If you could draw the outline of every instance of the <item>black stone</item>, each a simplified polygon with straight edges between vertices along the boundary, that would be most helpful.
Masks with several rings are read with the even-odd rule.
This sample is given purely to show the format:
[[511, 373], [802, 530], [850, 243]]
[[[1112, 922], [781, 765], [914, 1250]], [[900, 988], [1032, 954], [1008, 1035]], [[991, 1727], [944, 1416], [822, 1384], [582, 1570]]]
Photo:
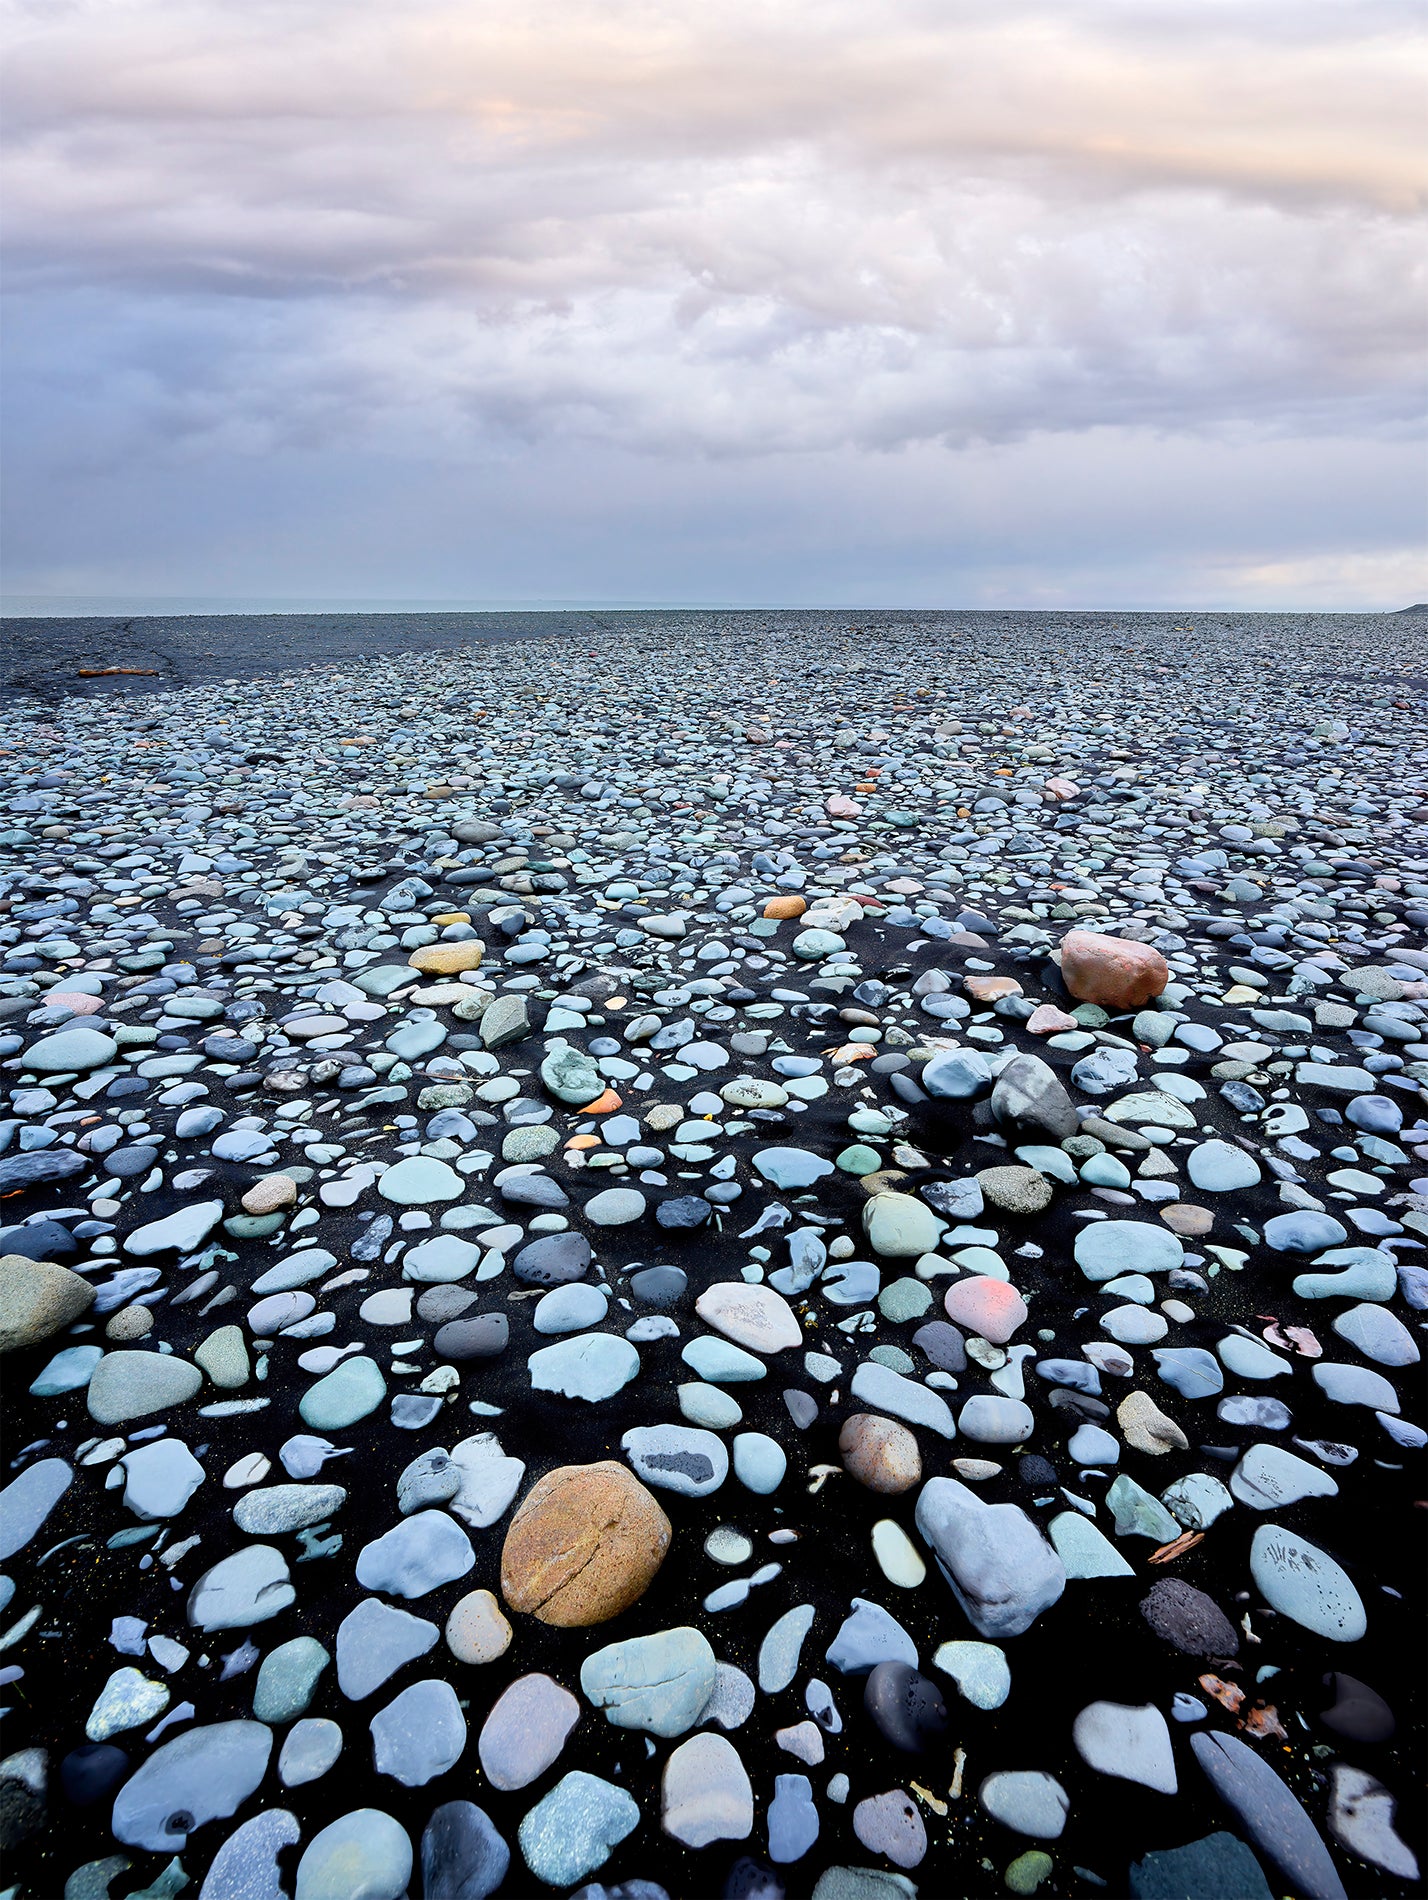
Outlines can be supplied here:
[[690, 1230], [700, 1227], [708, 1221], [712, 1211], [710, 1203], [702, 1196], [686, 1195], [663, 1200], [656, 1208], [656, 1221], [662, 1228], [674, 1230]]
[[552, 1287], [580, 1280], [587, 1271], [592, 1255], [590, 1243], [573, 1230], [544, 1236], [524, 1246], [515, 1256], [512, 1265], [515, 1278], [525, 1284]]
[[1376, 1691], [1352, 1676], [1339, 1672], [1332, 1672], [1324, 1677], [1324, 1684], [1334, 1695], [1334, 1702], [1318, 1718], [1325, 1727], [1349, 1740], [1364, 1743], [1375, 1743], [1389, 1740], [1396, 1731], [1396, 1719], [1390, 1706]]
[[1272, 1900], [1271, 1890], [1257, 1861], [1247, 1846], [1231, 1833], [1217, 1832], [1179, 1848], [1151, 1853], [1128, 1869], [1131, 1900], [1230, 1900]]
[[60, 1782], [66, 1798], [76, 1806], [91, 1806], [107, 1798], [128, 1774], [129, 1758], [123, 1750], [110, 1744], [84, 1744], [67, 1754], [60, 1764]]
[[642, 1302], [658, 1307], [671, 1306], [684, 1295], [687, 1285], [687, 1276], [683, 1270], [670, 1265], [658, 1265], [637, 1271], [630, 1278], [630, 1291]]
[[953, 1374], [964, 1370], [966, 1365], [964, 1338], [960, 1331], [948, 1321], [934, 1320], [920, 1326], [913, 1335], [913, 1343], [923, 1351], [934, 1367]]
[[723, 1900], [784, 1900], [785, 1889], [778, 1875], [765, 1864], [746, 1856], [736, 1861], [731, 1869], [723, 1889]]
[[1016, 1470], [1023, 1482], [1035, 1488], [1054, 1486], [1058, 1481], [1054, 1466], [1042, 1455], [1030, 1453], [1022, 1456], [1017, 1462]]
[[71, 1232], [60, 1221], [40, 1220], [27, 1225], [0, 1229], [0, 1254], [13, 1254], [37, 1261], [63, 1262], [77, 1253], [78, 1249]]
[[1178, 1579], [1169, 1578], [1156, 1583], [1139, 1605], [1141, 1615], [1155, 1634], [1186, 1654], [1206, 1658], [1228, 1658], [1238, 1654], [1239, 1638], [1235, 1629], [1214, 1601], [1203, 1592]]
[[889, 1661], [874, 1666], [866, 1681], [863, 1706], [885, 1739], [904, 1752], [917, 1754], [946, 1734], [949, 1726], [948, 1713], [938, 1686], [905, 1663]]
[[421, 1840], [421, 1857], [424, 1900], [484, 1900], [501, 1885], [510, 1864], [510, 1849], [484, 1810], [468, 1801], [452, 1801], [434, 1809]]
[[509, 1320], [503, 1313], [487, 1313], [468, 1319], [458, 1319], [440, 1327], [434, 1338], [434, 1349], [443, 1360], [466, 1360], [495, 1357], [505, 1351], [509, 1340]]

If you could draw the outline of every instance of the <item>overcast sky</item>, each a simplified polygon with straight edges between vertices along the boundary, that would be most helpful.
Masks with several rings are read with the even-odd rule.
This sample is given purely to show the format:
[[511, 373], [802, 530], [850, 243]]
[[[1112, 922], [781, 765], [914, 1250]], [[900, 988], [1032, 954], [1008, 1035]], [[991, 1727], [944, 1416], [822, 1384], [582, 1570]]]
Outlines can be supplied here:
[[456, 0], [7, 0], [5, 591], [17, 595], [628, 601], [960, 606], [1395, 607], [1428, 597], [1423, 520], [1422, 12], [1412, 0]]

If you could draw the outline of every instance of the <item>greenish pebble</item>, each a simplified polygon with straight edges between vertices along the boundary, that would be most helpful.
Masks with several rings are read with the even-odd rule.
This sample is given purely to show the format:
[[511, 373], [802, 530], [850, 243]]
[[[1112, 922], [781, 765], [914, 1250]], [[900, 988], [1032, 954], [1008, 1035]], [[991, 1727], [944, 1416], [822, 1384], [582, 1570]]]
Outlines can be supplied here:
[[928, 1286], [917, 1278], [904, 1277], [883, 1288], [879, 1294], [877, 1304], [883, 1317], [892, 1323], [901, 1323], [922, 1317], [933, 1304], [933, 1296]]
[[269, 1237], [283, 1226], [285, 1215], [282, 1211], [262, 1215], [240, 1214], [226, 1218], [222, 1224], [224, 1232], [234, 1239], [260, 1239]]
[[264, 1658], [259, 1670], [254, 1692], [253, 1711], [256, 1720], [272, 1725], [289, 1722], [304, 1714], [310, 1703], [320, 1677], [330, 1660], [329, 1653], [323, 1645], [310, 1636], [300, 1636], [281, 1645]]
[[916, 1371], [916, 1365], [912, 1357], [900, 1348], [890, 1344], [880, 1344], [872, 1349], [867, 1356], [870, 1361], [886, 1367], [906, 1377], [912, 1377]]
[[837, 1156], [835, 1164], [839, 1170], [858, 1178], [878, 1171], [882, 1165], [881, 1157], [872, 1149], [865, 1144], [855, 1143], [842, 1150]]
[[1096, 1029], [1104, 1027], [1110, 1020], [1108, 1012], [1100, 1006], [1090, 1003], [1080, 1003], [1069, 1014], [1086, 1029]]
[[1091, 1156], [1080, 1168], [1080, 1180], [1088, 1186], [1098, 1186], [1124, 1190], [1130, 1186], [1132, 1175], [1122, 1162], [1105, 1152]]
[[371, 1358], [360, 1356], [346, 1360], [307, 1391], [298, 1405], [302, 1421], [316, 1431], [341, 1430], [370, 1415], [382, 1402], [386, 1394], [386, 1383], [380, 1369]]
[[1031, 1895], [1050, 1874], [1053, 1866], [1052, 1858], [1041, 1850], [1029, 1850], [1016, 1858], [1007, 1868], [1004, 1877], [1004, 1884], [1009, 1891], [1021, 1895]]

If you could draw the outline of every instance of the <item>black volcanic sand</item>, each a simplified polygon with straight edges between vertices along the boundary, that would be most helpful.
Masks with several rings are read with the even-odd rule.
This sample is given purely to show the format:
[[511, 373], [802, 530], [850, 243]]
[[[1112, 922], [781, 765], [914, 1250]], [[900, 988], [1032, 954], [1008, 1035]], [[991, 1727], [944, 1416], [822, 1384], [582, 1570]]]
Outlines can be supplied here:
[[[31, 696], [50, 704], [72, 696], [108, 699], [167, 693], [184, 686], [254, 679], [320, 662], [357, 664], [378, 657], [433, 652], [452, 654], [514, 639], [564, 638], [595, 656], [610, 637], [656, 635], [674, 641], [711, 634], [736, 639], [785, 632], [817, 638], [850, 636], [876, 643], [974, 632], [993, 641], [1166, 637], [1193, 630], [1206, 648], [1251, 632], [1264, 641], [1299, 642], [1311, 627], [1326, 679], [1350, 683], [1344, 662], [1359, 651], [1378, 683], [1423, 688], [1423, 607], [1389, 619], [1379, 615], [1160, 614], [893, 610], [550, 610], [546, 611], [311, 613], [0, 617], [0, 696]], [[1390, 629], [1405, 671], [1381, 671], [1371, 656], [1385, 628]]]
[[[738, 1279], [752, 1244], [785, 1264], [784, 1236], [810, 1218], [862, 1256], [860, 1182], [841, 1171], [810, 1192], [775, 1192], [756, 1175], [751, 1156], [769, 1145], [797, 1145], [829, 1158], [868, 1141], [904, 1193], [1013, 1160], [983, 1108], [903, 1100], [860, 1063], [854, 1083], [833, 1083], [852, 985], [872, 977], [892, 996], [869, 1012], [916, 1051], [923, 1036], [966, 1042], [967, 1021], [933, 1020], [911, 991], [921, 973], [942, 969], [960, 996], [969, 957], [1015, 977], [1029, 1000], [1074, 1008], [1051, 953], [1073, 925], [1158, 944], [1191, 992], [1176, 1000], [1185, 1020], [1214, 1026], [1228, 1045], [1251, 1035], [1246, 1005], [1220, 1005], [1231, 967], [1260, 969], [1265, 1007], [1310, 1012], [1328, 1001], [1357, 1011], [1353, 1042], [1341, 1027], [1263, 1034], [1263, 1066], [1194, 1054], [1196, 1138], [1239, 1142], [1261, 1156], [1263, 1180], [1230, 1196], [1197, 1193], [1183, 1174], [1188, 1144], [1163, 1149], [1180, 1170], [1184, 1202], [1214, 1209], [1214, 1243], [1244, 1249], [1244, 1271], [1220, 1271], [1187, 1237], [1205, 1286], [1177, 1291], [1195, 1318], [1172, 1326], [1166, 1344], [1211, 1350], [1231, 1328], [1311, 1328], [1329, 1360], [1368, 1364], [1333, 1332], [1346, 1301], [1301, 1301], [1289, 1283], [1312, 1264], [1261, 1242], [1265, 1221], [1290, 1210], [1282, 1178], [1342, 1218], [1330, 1153], [1360, 1131], [1327, 1121], [1349, 1098], [1299, 1084], [1303, 1045], [1343, 1062], [1391, 1056], [1377, 1089], [1403, 1110], [1402, 1165], [1380, 1164], [1405, 1265], [1428, 1234], [1428, 1048], [1358, 1027], [1372, 1012], [1351, 973], [1421, 956], [1428, 931], [1422, 705], [1403, 684], [1422, 666], [1403, 630], [1382, 621], [1276, 622], [1299, 642], [1274, 666], [1278, 635], [1263, 622], [953, 616], [968, 631], [801, 616], [769, 641], [747, 631], [748, 615], [700, 629], [642, 617], [591, 639], [470, 647], [472, 616], [430, 634], [438, 651], [294, 672], [282, 686], [167, 689], [145, 703], [152, 764], [129, 750], [124, 708], [20, 697], [2, 729], [11, 829], [1, 836], [12, 930], [0, 966], [0, 1035], [20, 1035], [25, 1048], [71, 1023], [44, 1012], [43, 991], [96, 973], [112, 1023], [156, 1021], [158, 995], [113, 1007], [142, 986], [263, 1003], [261, 1054], [242, 1079], [195, 1071], [225, 1125], [251, 1115], [271, 1126], [295, 1071], [348, 1152], [299, 1186], [299, 1208], [353, 1160], [395, 1160], [401, 1115], [463, 1045], [450, 1042], [415, 1064], [400, 1102], [310, 1071], [318, 1058], [280, 1030], [295, 1006], [332, 977], [403, 961], [411, 925], [322, 920], [337, 904], [375, 914], [384, 895], [416, 877], [428, 886], [400, 910], [469, 912], [487, 987], [534, 975], [535, 1036], [498, 1052], [501, 1072], [546, 1103], [563, 1140], [590, 1118], [554, 1100], [538, 1075], [545, 1009], [605, 972], [631, 1000], [589, 1032], [563, 1031], [580, 1046], [655, 1007], [669, 1023], [691, 1012], [690, 977], [713, 987], [733, 1018], [698, 1029], [702, 1041], [752, 1028], [821, 1057], [829, 1092], [800, 1113], [778, 1114], [715, 1142], [744, 1192], [697, 1233], [667, 1232], [652, 1219], [655, 1203], [709, 1185], [709, 1162], [671, 1163], [661, 1181], [549, 1162], [616, 1293], [636, 1265], [667, 1260], [688, 1272], [678, 1338], [639, 1346], [642, 1369], [619, 1393], [595, 1406], [532, 1392], [526, 1355], [547, 1344], [508, 1271], [481, 1284], [476, 1312], [507, 1311], [511, 1345], [499, 1360], [461, 1366], [461, 1388], [440, 1417], [421, 1431], [393, 1430], [385, 1409], [331, 1437], [357, 1455], [328, 1464], [318, 1480], [348, 1486], [337, 1555], [302, 1562], [295, 1537], [281, 1537], [298, 1601], [277, 1619], [204, 1638], [185, 1627], [185, 1594], [209, 1565], [244, 1544], [222, 1473], [245, 1453], [278, 1451], [309, 1383], [296, 1353], [322, 1341], [276, 1342], [267, 1378], [124, 1426], [162, 1424], [208, 1467], [208, 1481], [151, 1546], [109, 1550], [105, 1539], [136, 1521], [104, 1486], [107, 1467], [82, 1468], [46, 1524], [4, 1568], [18, 1586], [0, 1625], [41, 1604], [37, 1626], [0, 1657], [24, 1676], [6, 1688], [5, 1752], [38, 1747], [49, 1754], [47, 1820], [7, 1858], [17, 1896], [49, 1900], [81, 1864], [123, 1851], [133, 1871], [114, 1881], [115, 1898], [152, 1883], [170, 1856], [119, 1848], [108, 1806], [80, 1809], [57, 1786], [108, 1676], [125, 1665], [164, 1672], [108, 1646], [112, 1617], [191, 1643], [194, 1658], [169, 1681], [200, 1724], [249, 1717], [256, 1670], [220, 1683], [218, 1659], [251, 1638], [263, 1652], [302, 1633], [331, 1646], [341, 1618], [364, 1596], [352, 1567], [362, 1546], [397, 1522], [396, 1478], [422, 1450], [489, 1429], [527, 1464], [521, 1492], [555, 1465], [622, 1459], [621, 1433], [635, 1425], [679, 1420], [680, 1346], [703, 1330], [692, 1304], [708, 1284]], [[635, 1609], [591, 1630], [555, 1630], [514, 1613], [515, 1641], [497, 1664], [455, 1663], [442, 1642], [359, 1705], [342, 1697], [329, 1666], [306, 1714], [339, 1722], [347, 1743], [324, 1779], [285, 1791], [275, 1776], [280, 1733], [263, 1786], [232, 1818], [204, 1826], [180, 1856], [194, 1895], [219, 1844], [260, 1809], [289, 1809], [303, 1830], [283, 1856], [284, 1892], [316, 1831], [350, 1810], [373, 1806], [397, 1817], [417, 1850], [428, 1815], [443, 1801], [469, 1799], [490, 1815], [514, 1856], [502, 1894], [552, 1890], [521, 1861], [520, 1817], [571, 1768], [581, 1767], [630, 1790], [642, 1822], [590, 1879], [655, 1881], [673, 1900], [716, 1894], [747, 1853], [768, 1865], [765, 1817], [776, 1774], [805, 1773], [822, 1831], [803, 1860], [778, 1868], [768, 1893], [807, 1896], [829, 1866], [889, 1867], [858, 1843], [856, 1803], [887, 1789], [919, 1789], [930, 1847], [908, 1878], [923, 1896], [1004, 1893], [1004, 1869], [1027, 1849], [1045, 1848], [1044, 1895], [1128, 1892], [1128, 1865], [1144, 1854], [1226, 1830], [1251, 1838], [1211, 1790], [1172, 1720], [1180, 1792], [1174, 1798], [1083, 1765], [1070, 1740], [1073, 1718], [1089, 1701], [1150, 1702], [1165, 1713], [1208, 1667], [1156, 1640], [1137, 1611], [1145, 1590], [1172, 1575], [1208, 1593], [1236, 1624], [1249, 1613], [1238, 1665], [1217, 1671], [1276, 1709], [1288, 1737], [1253, 1744], [1328, 1836], [1328, 1771], [1336, 1760], [1375, 1774], [1399, 1799], [1396, 1827], [1421, 1860], [1425, 1825], [1415, 1799], [1425, 1741], [1422, 1451], [1399, 1449], [1367, 1409], [1330, 1404], [1296, 1356], [1289, 1375], [1261, 1385], [1226, 1374], [1225, 1392], [1282, 1398], [1294, 1413], [1286, 1434], [1222, 1424], [1212, 1399], [1189, 1403], [1156, 1378], [1149, 1349], [1133, 1347], [1134, 1377], [1102, 1377], [1115, 1433], [1115, 1406], [1128, 1389], [1145, 1390], [1187, 1433], [1191, 1450], [1156, 1458], [1124, 1450], [1120, 1467], [1158, 1496], [1175, 1478], [1200, 1470], [1227, 1480], [1237, 1454], [1255, 1442], [1348, 1441], [1360, 1454], [1324, 1497], [1273, 1513], [1347, 1569], [1367, 1608], [1367, 1635], [1335, 1645], [1266, 1608], [1248, 1571], [1253, 1531], [1266, 1519], [1241, 1503], [1163, 1569], [1151, 1543], [1119, 1540], [1136, 1577], [1071, 1583], [1025, 1634], [1004, 1641], [1013, 1687], [1000, 1709], [971, 1708], [931, 1666], [940, 1642], [977, 1636], [929, 1559], [929, 1576], [901, 1591], [879, 1573], [870, 1533], [889, 1516], [913, 1528], [915, 1492], [876, 1497], [844, 1473], [808, 1490], [809, 1469], [837, 1462], [850, 1376], [873, 1346], [910, 1344], [920, 1319], [847, 1336], [817, 1286], [793, 1301], [808, 1343], [846, 1367], [833, 1387], [806, 1378], [799, 1351], [776, 1358], [769, 1378], [730, 1388], [745, 1412], [739, 1429], [779, 1439], [790, 1470], [773, 1497], [753, 1497], [731, 1476], [711, 1499], [656, 1493], [675, 1530], [670, 1557]], [[765, 1631], [787, 1608], [811, 1602], [817, 1613], [794, 1683], [731, 1735], [755, 1789], [749, 1840], [689, 1852], [661, 1832], [659, 1776], [673, 1744], [612, 1727], [586, 1706], [560, 1757], [535, 1784], [512, 1795], [490, 1788], [476, 1762], [476, 1735], [495, 1698], [518, 1676], [543, 1670], [577, 1694], [580, 1658], [605, 1643], [687, 1622], [751, 1677]], [[108, 1264], [93, 1243], [220, 1194], [228, 1216], [272, 1168], [206, 1156], [211, 1138], [174, 1142], [164, 1079], [145, 1093], [73, 1103], [101, 1119], [140, 1107], [160, 1150], [161, 1179], [149, 1193], [126, 1180], [115, 1209], [83, 1222], [103, 1161], [49, 1185], [7, 1183], [1, 1218], [81, 1227], [71, 1263], [102, 1284]], [[1075, 1358], [1114, 1299], [1085, 1281], [1071, 1247], [1089, 1213], [1161, 1225], [1158, 1203], [1058, 1185], [1048, 1210], [1031, 1220], [988, 1210], [1031, 1316], [1016, 1339]], [[899, 1754], [862, 1708], [862, 1679], [841, 1676], [823, 1660], [854, 1596], [884, 1604], [912, 1636], [952, 1715], [949, 1737], [916, 1759]], [[369, 1187], [351, 1207], [271, 1240], [209, 1239], [238, 1298], [208, 1316], [164, 1297], [191, 1277], [163, 1255], [163, 1277], [147, 1294], [160, 1338], [181, 1358], [221, 1324], [242, 1323], [247, 1286], [276, 1259], [310, 1244], [346, 1261], [364, 1212], [398, 1214]], [[366, 1723], [401, 1688], [442, 1675], [456, 1686], [471, 1730], [464, 1758], [445, 1777], [412, 1791], [371, 1769]], [[977, 1456], [1004, 1468], [978, 1495], [1022, 1506], [1041, 1525], [1066, 1503], [1018, 1476], [1024, 1453], [1055, 1465], [1059, 1485], [1099, 1501], [1105, 1482], [1083, 1477], [1065, 1451], [1079, 1418], [1047, 1404], [1051, 1388], [1028, 1369], [1036, 1430], [1024, 1449], [946, 1442], [920, 1429], [925, 1478]], [[93, 1426], [79, 1394], [36, 1400], [25, 1389], [57, 1349], [103, 1339], [103, 1319], [6, 1356], [6, 1476], [112, 1429]], [[789, 954], [799, 921], [749, 932], [765, 903], [800, 866], [806, 896], [836, 887], [880, 893], [881, 903], [845, 932], [852, 981]], [[974, 1798], [997, 1769], [1040, 1769], [1055, 1775], [1070, 1799], [1070, 1821], [1055, 1842], [1019, 1838], [983, 1813]], [[1159, 1068], [1126, 1014], [1107, 1027], [1139, 1059], [1127, 1087], [1093, 1098], [1070, 1080], [1085, 1051], [1059, 1049], [1000, 1014], [976, 1018], [1004, 1034], [982, 1052], [1039, 1055], [1087, 1116], [1152, 1085]], [[1350, 1744], [1319, 1722], [1325, 1672], [1347, 1670], [1385, 1695], [1399, 1720], [1387, 1743]], [[1242, 1080], [1308, 1109], [1317, 1158], [1272, 1170], [1280, 1151], [1220, 1092]], [[845, 1725], [819, 1768], [777, 1749], [774, 1730], [802, 1720], [811, 1675], [830, 1685]], [[461, 1596], [495, 1588], [507, 1516], [470, 1533], [476, 1567], [459, 1581], [401, 1606], [440, 1625]], [[391, 1334], [357, 1318], [399, 1263], [320, 1302], [336, 1312], [338, 1344], [357, 1339], [385, 1366], [390, 1339], [426, 1335], [422, 1321]], [[625, 1114], [684, 1101], [737, 1075], [772, 1078], [769, 1053], [643, 1092], [622, 1088]], [[1223, 830], [1258, 796], [1308, 857], [1246, 853]], [[638, 1184], [651, 1212], [632, 1226], [598, 1230], [581, 1221], [580, 1204], [599, 1189]], [[1344, 1889], [1354, 1896], [1407, 1896], [1416, 1889], [1334, 1845]], [[1075, 827], [1132, 815], [1089, 886], [1064, 861], [1086, 862]], [[245, 679], [293, 663], [250, 621], [227, 671]], [[740, 1609], [708, 1615], [701, 1599], [770, 1559], [784, 1564]], [[1001, 786], [1041, 786], [1049, 775], [1078, 789], [1064, 803], [975, 809]], [[754, 1539], [754, 1558], [733, 1572], [703, 1556], [715, 1524], [730, 1523]], [[512, 962], [502, 907], [557, 940], [543, 960]], [[596, 911], [604, 891], [676, 861], [689, 878]], [[908, 1117], [886, 1137], [851, 1132], [846, 1115], [873, 1096]], [[1285, 985], [1303, 959], [1330, 950], [1343, 960], [1328, 984], [1304, 996]], [[357, 1024], [346, 1062], [378, 1050], [412, 1004]], [[858, 794], [862, 768], [926, 757], [921, 778]], [[1406, 1419], [1424, 1420], [1421, 1368], [1376, 1366], [1396, 1387]], [[1169, 869], [1153, 889], [1128, 882], [1158, 821]], [[490, 1169], [471, 1174], [466, 1197], [523, 1222], [533, 1210], [503, 1206]], [[147, 623], [185, 680], [198, 668], [172, 623]], [[452, 750], [493, 728], [451, 710], [499, 707], [492, 757]], [[216, 1398], [264, 1396], [267, 1410], [222, 1420], [199, 1415]], [[819, 1416], [797, 1431], [782, 1401], [785, 1385], [811, 1393]], [[22, 1096], [19, 1119], [57, 1121], [71, 1105], [65, 1081], [50, 1109]], [[762, 1023], [747, 1008], [789, 988], [809, 999]], [[768, 1202], [794, 1213], [784, 1229], [740, 1240]], [[988, 1375], [971, 1363], [946, 1395], [956, 1413]], [[684, 910], [689, 934], [661, 941], [642, 920]], [[711, 774], [772, 785], [715, 803]], [[416, 731], [344, 758], [346, 734]], [[490, 820], [500, 835], [471, 846], [452, 832], [462, 820]], [[197, 1535], [172, 1574], [144, 1553]], [[229, 912], [263, 927], [241, 938], [198, 919]], [[1389, 1303], [1419, 1340], [1423, 1327], [1405, 1287]], [[585, 790], [626, 771], [625, 806]], [[141, 1730], [114, 1738], [136, 1768], [149, 1752]], [[520, 846], [555, 872], [498, 869]], [[744, 736], [761, 709], [783, 755]], [[859, 742], [850, 750], [822, 743], [843, 714]], [[753, 893], [742, 914], [715, 908], [722, 887]], [[835, 822], [823, 801], [851, 794], [865, 809]], [[1209, 1698], [1203, 1726], [1236, 1734], [1235, 1721]], [[26, 1057], [6, 1046], [11, 1089], [26, 1089]], [[980, 945], [955, 928], [964, 913], [992, 922]], [[503, 1126], [483, 1126], [465, 1148], [499, 1150]], [[640, 1308], [612, 1304], [604, 1330], [622, 1332]], [[942, 935], [899, 906], [932, 900]], [[602, 719], [606, 752], [571, 762]], [[1258, 1858], [1276, 1895], [1292, 1892], [1262, 1848]], [[173, 1175], [206, 1165], [211, 1179], [186, 1192]], [[1228, 852], [1228, 863], [1176, 869], [1200, 851]], [[473, 1049], [475, 1024], [433, 1013]], [[949, 1801], [955, 1749], [965, 1750], [961, 1796]], [[212, 1024], [167, 1033], [197, 1050]], [[53, 644], [29, 690], [49, 694]], [[110, 916], [103, 903], [133, 891], [141, 901]], [[846, 1773], [846, 1803], [827, 1798], [830, 1777]], [[694, 960], [703, 942], [744, 956]], [[883, 1261], [884, 1287], [912, 1263]], [[770, 1546], [768, 1532], [788, 1528], [798, 1541]], [[1210, 789], [1195, 804], [1181, 796], [1190, 782]]]

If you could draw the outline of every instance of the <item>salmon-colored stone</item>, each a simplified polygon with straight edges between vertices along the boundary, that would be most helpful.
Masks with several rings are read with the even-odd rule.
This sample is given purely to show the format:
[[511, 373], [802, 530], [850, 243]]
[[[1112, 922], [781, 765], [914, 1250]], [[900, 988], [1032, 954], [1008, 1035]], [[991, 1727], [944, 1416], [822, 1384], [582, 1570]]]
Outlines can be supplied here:
[[1074, 1017], [1051, 1004], [1040, 1004], [1024, 1025], [1030, 1034], [1044, 1036], [1072, 1031], [1079, 1027]]
[[1028, 1309], [1019, 1292], [1008, 1283], [983, 1276], [965, 1278], [949, 1288], [944, 1298], [944, 1307], [949, 1319], [994, 1344], [1004, 1345], [1027, 1319]]
[[1069, 931], [1061, 943], [1063, 979], [1069, 992], [1079, 1000], [1113, 1010], [1138, 1009], [1165, 990], [1171, 972], [1163, 956], [1149, 945], [1086, 931]]
[[765, 918], [780, 920], [792, 919], [802, 916], [807, 908], [807, 902], [802, 896], [790, 894], [783, 896], [775, 896], [767, 901], [762, 913]]
[[623, 1099], [615, 1090], [607, 1088], [602, 1094], [593, 1101], [583, 1106], [580, 1112], [585, 1115], [602, 1115], [612, 1113], [622, 1107]]
[[1080, 788], [1075, 782], [1063, 777], [1052, 777], [1045, 782], [1045, 790], [1058, 800], [1063, 801], [1079, 796]]

